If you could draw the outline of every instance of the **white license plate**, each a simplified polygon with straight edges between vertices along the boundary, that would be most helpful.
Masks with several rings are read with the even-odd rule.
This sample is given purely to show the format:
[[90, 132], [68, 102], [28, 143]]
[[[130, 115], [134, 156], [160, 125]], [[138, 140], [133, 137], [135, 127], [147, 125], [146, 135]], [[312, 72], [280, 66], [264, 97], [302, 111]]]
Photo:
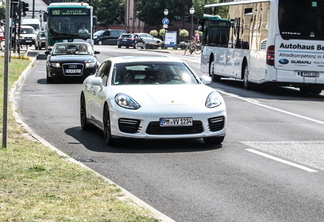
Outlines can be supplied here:
[[67, 69], [66, 68], [65, 73], [81, 73], [81, 69]]
[[306, 77], [319, 77], [319, 72], [301, 72], [301, 76]]
[[33, 42], [30, 40], [26, 40], [26, 42]]
[[193, 125], [193, 121], [192, 118], [160, 118], [160, 125], [161, 127], [166, 126], [191, 126]]
[[127, 41], [127, 39], [123, 39], [122, 41]]

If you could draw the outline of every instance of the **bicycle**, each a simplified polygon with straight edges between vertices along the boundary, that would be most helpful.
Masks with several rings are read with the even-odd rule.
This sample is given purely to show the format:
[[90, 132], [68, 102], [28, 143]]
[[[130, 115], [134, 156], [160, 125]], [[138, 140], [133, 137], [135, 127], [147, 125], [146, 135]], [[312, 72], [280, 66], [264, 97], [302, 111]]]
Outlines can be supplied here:
[[191, 55], [194, 51], [195, 53], [196, 54], [200, 54], [201, 52], [201, 44], [199, 43], [194, 43], [194, 44], [193, 46], [192, 41], [188, 41], [188, 43], [185, 48], [184, 52], [184, 56], [187, 52], [188, 51], [189, 51]]

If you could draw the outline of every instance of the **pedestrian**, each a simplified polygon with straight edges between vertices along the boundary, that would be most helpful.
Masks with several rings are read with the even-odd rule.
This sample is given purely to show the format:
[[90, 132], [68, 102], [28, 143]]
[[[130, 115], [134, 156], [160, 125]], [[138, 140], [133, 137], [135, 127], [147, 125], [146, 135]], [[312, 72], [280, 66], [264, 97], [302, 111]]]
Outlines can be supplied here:
[[4, 36], [4, 29], [3, 25], [5, 24], [1, 23], [0, 24], [0, 50], [2, 50], [2, 43]]

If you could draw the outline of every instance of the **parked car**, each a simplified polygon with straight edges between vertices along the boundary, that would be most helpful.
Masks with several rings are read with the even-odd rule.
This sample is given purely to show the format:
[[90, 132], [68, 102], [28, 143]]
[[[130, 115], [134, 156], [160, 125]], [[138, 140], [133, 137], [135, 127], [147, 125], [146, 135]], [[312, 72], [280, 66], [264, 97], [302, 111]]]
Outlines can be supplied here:
[[20, 29], [20, 45], [28, 45], [30, 46], [35, 45], [36, 35], [36, 33], [33, 27], [31, 26], [21, 26]]
[[143, 40], [146, 43], [152, 44], [157, 46], [161, 46], [162, 40], [159, 39], [154, 37], [151, 35], [147, 33], [137, 33]]
[[123, 33], [118, 39], [117, 44], [118, 48], [121, 48], [121, 46], [125, 46], [126, 48], [133, 47], [135, 50], [138, 47], [145, 48], [145, 43], [139, 35], [137, 34]]
[[155, 56], [129, 57], [112, 57], [105, 60], [98, 69], [95, 75], [91, 75], [85, 79], [80, 95], [80, 116], [81, 126], [83, 130], [91, 129], [90, 124], [94, 125], [103, 131], [107, 145], [113, 144], [117, 138], [162, 139], [178, 139], [203, 138], [204, 142], [210, 144], [220, 144], [224, 139], [226, 132], [226, 124], [227, 118], [225, 102], [220, 94], [214, 89], [205, 85], [211, 82], [211, 78], [205, 75], [200, 79], [185, 62], [176, 58]]
[[35, 45], [35, 49], [39, 49], [39, 50], [44, 47], [45, 47], [46, 38], [45, 33], [45, 31], [41, 31], [37, 33], [36, 38]]
[[121, 34], [127, 32], [124, 30], [112, 29], [108, 29], [106, 30], [102, 30], [95, 32], [93, 38], [94, 40], [94, 44], [99, 45], [116, 45], [118, 39]]
[[66, 43], [56, 43], [51, 51], [44, 51], [48, 56], [46, 64], [47, 82], [50, 83], [55, 82], [53, 81], [60, 78], [62, 79], [67, 77], [74, 78], [80, 78], [83, 80], [88, 76], [94, 74], [99, 65], [99, 63], [95, 55], [101, 53], [98, 51], [93, 51], [91, 45], [88, 43], [80, 43], [68, 42]]

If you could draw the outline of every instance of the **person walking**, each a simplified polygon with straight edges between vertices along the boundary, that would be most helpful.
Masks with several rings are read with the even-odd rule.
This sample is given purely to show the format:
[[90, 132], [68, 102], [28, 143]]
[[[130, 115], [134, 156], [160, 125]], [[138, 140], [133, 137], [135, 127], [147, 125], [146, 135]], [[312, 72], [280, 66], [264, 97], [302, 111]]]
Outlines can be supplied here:
[[0, 50], [2, 50], [2, 42], [4, 38], [4, 30], [3, 23], [0, 23]]

